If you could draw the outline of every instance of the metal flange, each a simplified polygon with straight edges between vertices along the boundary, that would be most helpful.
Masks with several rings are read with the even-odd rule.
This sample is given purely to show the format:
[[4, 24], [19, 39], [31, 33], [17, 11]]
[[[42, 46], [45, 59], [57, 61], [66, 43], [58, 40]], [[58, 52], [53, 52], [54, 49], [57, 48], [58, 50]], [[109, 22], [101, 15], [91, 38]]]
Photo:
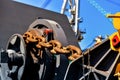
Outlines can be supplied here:
[[[24, 40], [22, 36], [23, 35], [17, 34], [15, 34], [11, 36], [7, 44], [6, 48], [7, 49], [0, 54], [2, 54], [1, 59], [1, 79], [3, 80], [7, 80], [5, 79], [10, 80], [21, 80], [22, 75], [24, 70], [25, 62], [26, 54], [26, 50]], [[6, 61], [2, 59], [6, 58], [7, 59]], [[5, 56], [7, 57], [2, 57]]]

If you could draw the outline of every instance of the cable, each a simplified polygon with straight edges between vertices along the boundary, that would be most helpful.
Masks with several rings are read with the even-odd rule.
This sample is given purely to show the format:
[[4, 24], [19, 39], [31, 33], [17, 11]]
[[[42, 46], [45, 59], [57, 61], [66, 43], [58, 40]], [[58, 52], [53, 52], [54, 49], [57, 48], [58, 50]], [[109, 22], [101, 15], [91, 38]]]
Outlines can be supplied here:
[[[107, 11], [99, 5], [96, 1], [92, 0], [88, 0], [89, 3], [93, 6], [102, 14], [106, 17], [106, 15], [110, 13], [110, 12]], [[108, 20], [109, 20], [111, 24], [112, 20], [112, 19], [109, 18]]]
[[39, 5], [43, 8], [44, 8], [52, 1], [50, 0], [43, 0], [41, 5]]

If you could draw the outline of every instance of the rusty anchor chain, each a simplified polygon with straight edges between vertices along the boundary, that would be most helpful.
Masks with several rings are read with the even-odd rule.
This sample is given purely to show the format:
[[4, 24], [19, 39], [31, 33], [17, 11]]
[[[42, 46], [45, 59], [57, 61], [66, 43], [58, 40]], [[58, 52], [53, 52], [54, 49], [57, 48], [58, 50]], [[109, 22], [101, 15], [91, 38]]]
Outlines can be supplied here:
[[73, 45], [70, 45], [66, 47], [71, 51], [72, 54], [67, 58], [70, 60], [76, 60], [74, 59], [79, 58], [82, 52], [79, 48]]
[[[51, 40], [47, 42], [45, 36], [41, 35], [43, 36], [39, 35], [39, 33], [34, 29], [32, 29], [28, 31], [23, 34], [23, 38], [25, 39], [26, 44], [33, 43], [34, 43], [34, 44], [36, 48], [33, 47], [33, 50], [36, 51], [35, 49], [37, 48], [38, 49], [40, 54], [39, 54], [41, 58], [42, 52], [41, 54], [42, 50], [42, 49], [46, 48], [53, 54], [62, 54], [67, 55], [68, 59], [70, 60], [74, 60], [80, 57], [80, 56], [82, 52], [78, 47], [73, 45], [69, 45], [65, 47], [63, 47], [61, 43], [57, 40]], [[35, 56], [32, 54], [33, 60]]]

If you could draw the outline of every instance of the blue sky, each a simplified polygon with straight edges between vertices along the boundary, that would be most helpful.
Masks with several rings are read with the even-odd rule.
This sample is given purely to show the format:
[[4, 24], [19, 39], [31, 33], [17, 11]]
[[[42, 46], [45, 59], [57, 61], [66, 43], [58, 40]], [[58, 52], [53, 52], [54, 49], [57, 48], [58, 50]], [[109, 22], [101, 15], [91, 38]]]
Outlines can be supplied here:
[[[120, 11], [120, 1], [118, 0], [80, 0], [80, 17], [83, 17], [83, 22], [79, 24], [81, 30], [86, 30], [86, 34], [82, 35], [84, 36], [84, 39], [79, 43], [82, 49], [83, 49], [87, 48], [89, 44], [91, 44], [96, 36], [101, 35], [102, 35], [105, 39], [106, 35], [110, 35], [115, 32], [116, 32], [116, 31], [113, 26], [112, 24], [112, 20], [108, 19], [105, 15], [108, 13], [115, 14], [115, 13]], [[46, 9], [60, 13], [62, 5], [63, 0], [14, 0], [17, 1], [27, 4], [38, 7]]]

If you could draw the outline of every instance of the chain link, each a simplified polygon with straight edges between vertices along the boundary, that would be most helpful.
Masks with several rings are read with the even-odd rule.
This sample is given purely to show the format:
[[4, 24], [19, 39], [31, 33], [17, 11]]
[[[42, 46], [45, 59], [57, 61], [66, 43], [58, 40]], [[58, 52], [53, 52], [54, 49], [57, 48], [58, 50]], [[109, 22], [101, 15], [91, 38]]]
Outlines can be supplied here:
[[[37, 48], [38, 49], [40, 54], [39, 54], [41, 57], [42, 53], [41, 55], [42, 50], [46, 48], [53, 54], [62, 54], [67, 55], [68, 59], [70, 60], [74, 60], [80, 57], [80, 56], [82, 52], [79, 48], [73, 45], [69, 45], [65, 47], [63, 47], [61, 43], [57, 40], [51, 40], [48, 42], [47, 42], [45, 37], [38, 34], [38, 32], [34, 29], [32, 29], [28, 31], [23, 34], [23, 37], [26, 43], [26, 45], [30, 43], [34, 43], [35, 46], [31, 48], [35, 51], [37, 51], [35, 49]], [[34, 59], [34, 56], [32, 53], [33, 57]]]

